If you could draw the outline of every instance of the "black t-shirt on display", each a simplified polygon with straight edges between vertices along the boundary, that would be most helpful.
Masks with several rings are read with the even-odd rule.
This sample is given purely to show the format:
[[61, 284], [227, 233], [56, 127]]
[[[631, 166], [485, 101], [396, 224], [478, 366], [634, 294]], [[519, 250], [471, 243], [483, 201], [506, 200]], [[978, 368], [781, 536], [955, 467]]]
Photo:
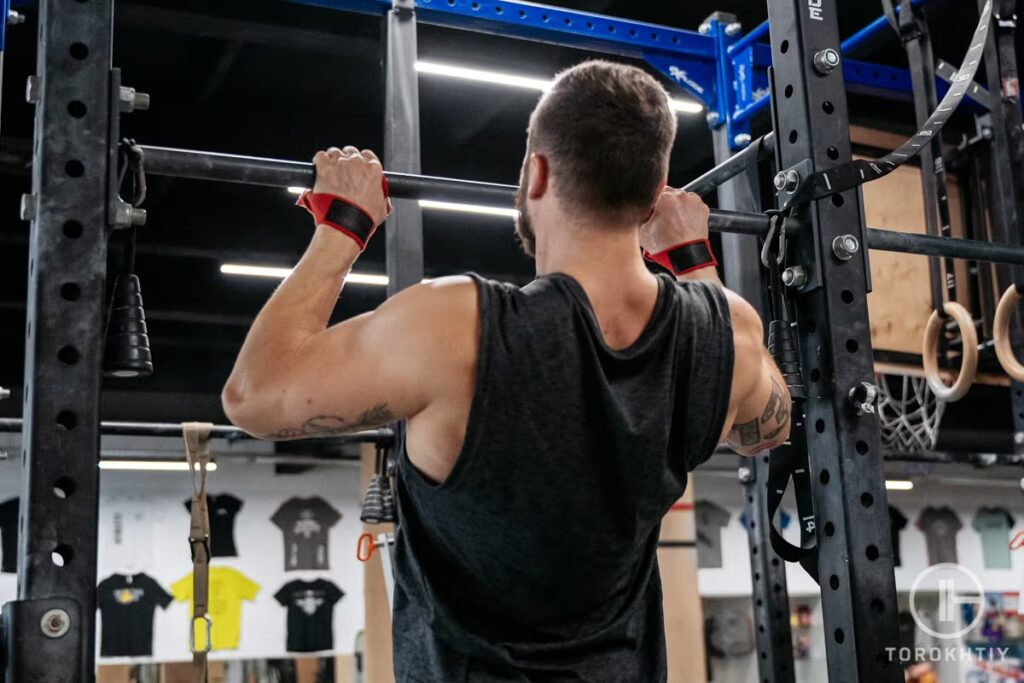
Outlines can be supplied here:
[[17, 569], [17, 550], [18, 530], [19, 498], [14, 498], [0, 503], [0, 572], [14, 573]]
[[[234, 523], [236, 515], [243, 505], [243, 501], [227, 493], [215, 495], [208, 495], [208, 504], [211, 532], [211, 557], [232, 557], [238, 555], [234, 539]], [[187, 510], [191, 513], [191, 498], [183, 502]]]
[[158, 583], [146, 574], [125, 575], [115, 574], [101, 581], [97, 588], [97, 604], [102, 616], [101, 656], [150, 656], [152, 652], [154, 613], [157, 607], [166, 608], [173, 598]]
[[291, 581], [280, 588], [274, 596], [279, 603], [287, 608], [287, 650], [294, 652], [310, 652], [330, 650], [334, 649], [333, 624], [333, 606], [344, 596], [344, 592], [330, 581], [318, 579], [313, 581]]

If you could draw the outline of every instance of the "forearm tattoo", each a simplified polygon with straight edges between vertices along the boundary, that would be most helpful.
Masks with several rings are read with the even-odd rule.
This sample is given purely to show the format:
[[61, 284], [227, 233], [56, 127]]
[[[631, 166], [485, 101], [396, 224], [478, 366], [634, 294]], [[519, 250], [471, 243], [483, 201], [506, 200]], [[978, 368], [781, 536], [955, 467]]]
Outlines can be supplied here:
[[357, 418], [349, 420], [341, 416], [333, 415], [318, 415], [310, 418], [297, 427], [282, 429], [272, 433], [260, 435], [260, 438], [271, 440], [280, 440], [329, 437], [369, 428], [380, 426], [396, 420], [387, 403], [382, 403], [365, 411]]
[[770, 442], [778, 437], [789, 425], [791, 407], [786, 393], [774, 378], [771, 378], [771, 393], [762, 412], [760, 417], [741, 424], [736, 424], [729, 433], [730, 441], [745, 447]]

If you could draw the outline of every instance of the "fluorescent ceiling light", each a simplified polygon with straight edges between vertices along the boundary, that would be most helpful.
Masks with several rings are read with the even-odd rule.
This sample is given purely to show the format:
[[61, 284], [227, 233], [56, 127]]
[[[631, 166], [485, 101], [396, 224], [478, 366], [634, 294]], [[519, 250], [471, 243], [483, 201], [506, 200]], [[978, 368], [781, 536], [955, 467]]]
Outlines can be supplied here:
[[292, 194], [299, 195], [306, 191], [307, 188], [295, 186], [289, 186], [287, 189], [288, 192]]
[[[134, 460], [101, 460], [98, 467], [103, 470], [142, 471], [188, 471], [189, 467], [186, 461], [135, 460]], [[215, 471], [217, 467], [216, 463], [210, 461], [207, 466], [207, 471]]]
[[552, 79], [536, 78], [463, 67], [420, 60], [416, 62], [415, 69], [420, 73], [509, 86], [540, 91], [547, 91], [552, 85]]
[[418, 201], [421, 208], [488, 215], [515, 218], [518, 214], [517, 209], [490, 206], [458, 203], [422, 199]]
[[912, 481], [908, 480], [885, 480], [885, 487], [887, 490], [908, 491], [913, 489], [914, 485]]
[[[545, 92], [550, 89], [553, 83], [553, 79], [544, 79], [446, 64], [420, 60], [416, 62], [415, 67], [419, 73], [515, 87]], [[675, 111], [687, 113], [699, 113], [704, 110], [702, 105], [692, 101], [670, 98], [670, 106]]]
[[[284, 279], [292, 272], [292, 268], [247, 265], [241, 264], [222, 264], [219, 271], [223, 274], [251, 276]], [[346, 284], [361, 284], [381, 286], [386, 286], [388, 282], [388, 276], [351, 272], [346, 278]]]

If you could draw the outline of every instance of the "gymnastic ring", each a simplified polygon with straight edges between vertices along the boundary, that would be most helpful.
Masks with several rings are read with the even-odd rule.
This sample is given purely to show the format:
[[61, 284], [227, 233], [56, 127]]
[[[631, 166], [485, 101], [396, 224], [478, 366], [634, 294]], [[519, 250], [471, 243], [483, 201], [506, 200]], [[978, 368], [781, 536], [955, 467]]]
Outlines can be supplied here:
[[947, 386], [941, 378], [938, 368], [938, 343], [939, 335], [946, 323], [937, 311], [933, 311], [926, 325], [923, 344], [922, 361], [928, 385], [938, 399], [948, 402], [955, 402], [967, 394], [977, 373], [978, 351], [977, 334], [973, 319], [967, 309], [958, 303], [952, 301], [944, 303], [943, 311], [956, 322], [960, 329], [962, 344], [962, 357], [960, 370], [952, 386]]
[[1024, 382], [1024, 367], [1016, 357], [1010, 342], [1010, 323], [1014, 308], [1023, 295], [1016, 285], [1011, 285], [1002, 296], [997, 306], [994, 321], [993, 332], [996, 355], [1004, 371], [1013, 379], [1019, 382]]

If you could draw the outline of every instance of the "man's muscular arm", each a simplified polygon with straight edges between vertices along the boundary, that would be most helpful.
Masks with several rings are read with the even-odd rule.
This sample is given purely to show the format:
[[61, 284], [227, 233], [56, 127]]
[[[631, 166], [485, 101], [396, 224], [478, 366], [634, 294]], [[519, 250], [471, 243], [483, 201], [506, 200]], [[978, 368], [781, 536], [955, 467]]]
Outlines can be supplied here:
[[735, 351], [734, 369], [728, 418], [722, 438], [735, 451], [744, 455], [753, 455], [761, 451], [779, 446], [789, 438], [791, 422], [791, 397], [780, 372], [762, 342], [763, 328], [760, 318], [749, 303], [730, 291], [726, 290], [732, 316]]
[[[740, 454], [750, 455], [781, 445], [789, 438], [791, 417], [791, 398], [780, 372], [764, 346], [762, 321], [753, 307], [737, 294], [725, 289], [732, 321], [735, 356], [729, 411], [721, 439]], [[641, 229], [641, 244], [648, 252], [657, 253], [678, 244], [707, 238], [709, 210], [698, 195], [666, 187], [650, 219]], [[677, 276], [681, 280], [708, 280], [721, 285], [716, 269], [710, 266]]]
[[[361, 251], [356, 241], [327, 225], [319, 225], [305, 255], [257, 316], [222, 393], [223, 406], [231, 422], [251, 433], [266, 439], [291, 439], [328, 436], [374, 427], [420, 413], [442, 392], [459, 389], [453, 385], [468, 380], [462, 366], [471, 367], [476, 343], [476, 290], [469, 278], [448, 278], [414, 286], [389, 299], [377, 310], [327, 328], [328, 323], [347, 275]], [[373, 154], [347, 148], [319, 153], [314, 161], [317, 166], [317, 192], [333, 193], [365, 208], [378, 225], [388, 213], [381, 186], [382, 169]]]

